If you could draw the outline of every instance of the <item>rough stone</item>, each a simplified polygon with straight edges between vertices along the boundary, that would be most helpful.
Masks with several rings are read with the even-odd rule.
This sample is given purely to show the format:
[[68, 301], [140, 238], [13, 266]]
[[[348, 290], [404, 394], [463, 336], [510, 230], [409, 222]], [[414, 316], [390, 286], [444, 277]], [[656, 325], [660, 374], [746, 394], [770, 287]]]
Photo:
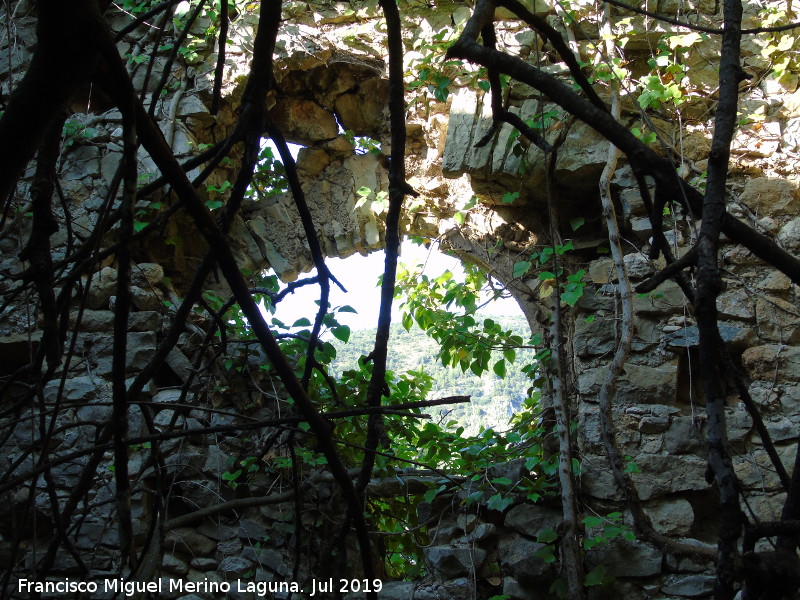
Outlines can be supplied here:
[[607, 545], [601, 546], [589, 552], [587, 559], [591, 565], [601, 564], [605, 566], [608, 573], [617, 577], [649, 577], [660, 573], [663, 556], [662, 552], [658, 549], [638, 541], [616, 541]]
[[[673, 351], [699, 347], [699, 329], [695, 326], [684, 326], [664, 337], [667, 348]], [[719, 329], [720, 335], [724, 342], [732, 344], [737, 347], [742, 347], [750, 337], [748, 330], [743, 328], [724, 324], [720, 324]]]
[[137, 311], [129, 314], [129, 318], [128, 325], [129, 331], [138, 332], [157, 332], [160, 330], [161, 318], [158, 312], [152, 311]]
[[131, 284], [143, 288], [154, 287], [160, 283], [164, 277], [164, 272], [163, 267], [155, 263], [139, 263], [132, 266], [131, 271]]
[[710, 596], [714, 590], [715, 577], [710, 575], [691, 575], [676, 579], [662, 586], [661, 591], [666, 594], [686, 597], [691, 598], [698, 598]]
[[639, 431], [645, 434], [649, 434], [662, 433], [668, 429], [671, 421], [667, 415], [649, 415], [644, 417], [643, 417], [639, 423]]
[[237, 529], [229, 526], [208, 521], [204, 521], [198, 528], [198, 532], [212, 539], [220, 541], [223, 540], [228, 540], [237, 537]]
[[628, 276], [632, 279], [642, 279], [651, 275], [655, 272], [655, 268], [652, 262], [647, 257], [640, 253], [635, 253], [631, 254], [628, 254], [623, 257], [623, 261], [625, 265]]
[[235, 556], [226, 556], [220, 563], [218, 567], [218, 571], [228, 574], [232, 574], [240, 576], [252, 568], [252, 562], [241, 557]]
[[77, 323], [78, 316], [81, 316], [80, 327], [81, 331], [88, 332], [106, 332], [113, 329], [114, 313], [109, 310], [100, 310], [84, 309], [81, 315], [77, 310], [70, 313], [70, 326], [74, 327]]
[[244, 549], [242, 556], [247, 559], [263, 567], [266, 567], [275, 573], [285, 575], [288, 571], [284, 559], [279, 552], [271, 549], [261, 548], [259, 549], [249, 546]]
[[555, 530], [562, 521], [562, 515], [561, 511], [545, 506], [523, 503], [515, 506], [506, 513], [504, 523], [505, 527], [512, 529], [524, 535], [534, 538], [542, 529], [551, 529]]
[[633, 479], [643, 501], [678, 492], [707, 490], [710, 486], [705, 480], [706, 460], [690, 455], [678, 456], [639, 455], [634, 459], [641, 472], [633, 475]]
[[243, 545], [239, 539], [229, 539], [218, 542], [217, 546], [217, 550], [221, 555], [226, 556], [238, 555], [243, 550]]
[[128, 335], [128, 350], [126, 358], [126, 364], [129, 371], [139, 371], [145, 368], [155, 352], [157, 345], [157, 340], [155, 332], [133, 332]]
[[165, 553], [162, 560], [162, 567], [169, 572], [178, 575], [184, 575], [188, 573], [189, 567], [187, 563], [171, 554]]
[[778, 234], [777, 239], [781, 246], [789, 252], [796, 253], [800, 250], [800, 217], [796, 217], [787, 222], [781, 229]]
[[483, 563], [487, 554], [485, 550], [479, 548], [440, 546], [431, 546], [424, 549], [426, 563], [432, 571], [447, 579], [470, 574], [478, 570]]
[[751, 320], [755, 317], [754, 299], [751, 295], [740, 289], [734, 289], [722, 293], [718, 296], [717, 305], [720, 318], [727, 318], [743, 320]]
[[768, 344], [749, 348], [742, 354], [742, 362], [749, 375], [754, 379], [771, 381], [777, 373], [782, 377], [793, 382], [800, 381], [800, 348], [773, 344]]
[[647, 514], [651, 519], [656, 530], [661, 533], [670, 536], [687, 536], [689, 533], [694, 520], [694, 513], [691, 505], [685, 498], [672, 498], [661, 500], [657, 503], [645, 509]]
[[592, 283], [599, 284], [604, 284], [616, 280], [614, 264], [612, 259], [608, 258], [603, 258], [591, 262], [588, 271], [588, 278]]
[[287, 141], [306, 146], [321, 141], [335, 139], [338, 134], [338, 127], [334, 115], [312, 100], [292, 99], [283, 99], [278, 101], [271, 111], [275, 123], [282, 131]]
[[763, 177], [748, 179], [738, 201], [746, 205], [759, 216], [768, 215], [776, 216], [781, 215], [796, 215], [800, 206], [798, 195], [797, 185], [785, 179], [777, 179]]
[[337, 97], [334, 105], [334, 109], [344, 129], [353, 131], [355, 135], [377, 137], [386, 126], [386, 118], [384, 112], [388, 99], [388, 82], [377, 78], [373, 78], [364, 82], [360, 86], [358, 93], [343, 94]]
[[202, 557], [208, 557], [216, 550], [216, 543], [212, 540], [191, 528], [180, 528], [171, 531], [166, 534], [164, 544], [165, 549], [169, 551], [177, 551], [191, 556]]
[[795, 345], [800, 341], [800, 329], [796, 315], [796, 305], [781, 298], [765, 294], [755, 299], [755, 311], [759, 340]]
[[522, 583], [534, 583], [543, 579], [549, 572], [549, 564], [542, 558], [535, 556], [534, 553], [544, 548], [544, 544], [512, 536], [500, 537], [498, 544], [498, 552], [500, 559], [501, 568]]
[[107, 308], [110, 297], [116, 292], [117, 275], [117, 271], [110, 267], [104, 267], [92, 277], [87, 297], [86, 304], [90, 309], [103, 309]]
[[325, 150], [317, 148], [301, 148], [298, 153], [297, 162], [297, 168], [312, 177], [316, 176], [323, 172], [327, 166], [331, 164], [331, 159], [329, 155]]
[[623, 398], [628, 402], [636, 404], [674, 404], [677, 385], [677, 364], [667, 363], [657, 367], [638, 365], [628, 362], [624, 368], [624, 375], [619, 379], [618, 388], [618, 398]]
[[574, 347], [578, 356], [583, 357], [602, 355], [614, 349], [616, 345], [615, 334], [615, 325], [613, 319], [607, 318], [597, 318], [589, 323], [581, 319], [577, 320], [575, 327], [574, 340]]
[[655, 290], [642, 297], [634, 293], [633, 304], [635, 313], [642, 315], [656, 315], [660, 318], [670, 314], [682, 313], [687, 302], [679, 286], [673, 282], [667, 281], [658, 286]]
[[260, 541], [268, 534], [267, 529], [261, 524], [251, 520], [242, 520], [239, 527], [238, 534], [239, 537], [249, 539], [253, 541]]
[[[101, 379], [87, 375], [72, 378], [64, 380], [62, 399], [69, 401], [89, 401], [96, 397], [98, 393], [107, 392], [110, 390], [109, 384]], [[61, 382], [59, 378], [46, 383], [44, 390], [44, 394], [45, 400], [49, 403], [55, 403]]]

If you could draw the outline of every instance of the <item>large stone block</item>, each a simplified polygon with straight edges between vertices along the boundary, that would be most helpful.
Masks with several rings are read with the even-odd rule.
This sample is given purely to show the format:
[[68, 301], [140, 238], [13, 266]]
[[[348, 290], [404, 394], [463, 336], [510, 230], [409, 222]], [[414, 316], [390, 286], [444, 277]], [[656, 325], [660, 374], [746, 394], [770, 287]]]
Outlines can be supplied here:
[[648, 577], [660, 574], [663, 555], [662, 551], [638, 541], [617, 541], [597, 548], [589, 552], [587, 559], [590, 565], [603, 564], [606, 568], [608, 573], [617, 577]]
[[546, 506], [530, 504], [518, 504], [508, 511], [505, 517], [504, 525], [509, 528], [529, 537], [535, 537], [542, 529], [551, 529], [555, 530], [563, 520], [561, 511]]
[[424, 549], [426, 563], [432, 571], [447, 579], [471, 574], [479, 569], [486, 557], [486, 551], [478, 548], [442, 546], [431, 546]]
[[797, 184], [785, 179], [761, 177], [762, 178], [752, 178], [747, 181], [743, 190], [739, 197], [739, 201], [744, 204], [758, 216], [771, 215], [796, 215], [800, 206]]
[[334, 114], [313, 101], [300, 99], [282, 99], [277, 102], [271, 113], [276, 124], [284, 134], [288, 142], [304, 145], [310, 145], [316, 142], [334, 139], [338, 134], [338, 127]]
[[707, 490], [710, 486], [705, 479], [706, 463], [704, 459], [690, 455], [676, 456], [640, 455], [634, 458], [640, 472], [633, 475], [633, 479], [642, 500], [648, 500], [679, 492]]
[[800, 381], [800, 348], [776, 344], [768, 344], [749, 348], [742, 354], [742, 362], [750, 377], [761, 380], [772, 381], [776, 374], [782, 378], [793, 382]]
[[661, 533], [671, 536], [688, 536], [694, 520], [694, 513], [691, 505], [685, 498], [672, 498], [662, 500], [646, 508], [646, 512], [651, 519], [656, 530]]
[[545, 578], [549, 571], [549, 564], [543, 559], [534, 555], [546, 545], [514, 536], [500, 538], [498, 545], [498, 552], [502, 569], [522, 583], [534, 583]]

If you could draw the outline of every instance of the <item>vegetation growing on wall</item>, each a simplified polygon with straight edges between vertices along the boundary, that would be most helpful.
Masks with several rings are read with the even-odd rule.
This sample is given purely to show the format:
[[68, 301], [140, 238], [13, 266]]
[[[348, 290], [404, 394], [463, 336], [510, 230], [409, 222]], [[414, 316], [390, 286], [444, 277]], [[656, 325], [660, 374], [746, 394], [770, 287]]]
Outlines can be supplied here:
[[[354, 190], [385, 223], [386, 262], [375, 341], [367, 355], [332, 373], [337, 351], [324, 332], [347, 344], [352, 334], [329, 305], [330, 286], [338, 283], [325, 262], [319, 227], [312, 219], [300, 174], [268, 104], [280, 93], [273, 70], [278, 34], [315, 3], [177, 1], [107, 3], [84, 0], [38, 4], [38, 43], [26, 74], [16, 78], [0, 122], [0, 190], [3, 238], [25, 238], [17, 253], [24, 266], [2, 287], [4, 318], [29, 310], [19, 329], [37, 332], [38, 341], [2, 375], [3, 417], [31, 421], [32, 440], [1, 476], [2, 492], [28, 490], [10, 554], [14, 565], [22, 556], [22, 539], [42, 501], [54, 530], [35, 569], [44, 578], [61, 552], [71, 555], [84, 573], [90, 571], [72, 541], [107, 452], [113, 454], [108, 480], [119, 539], [114, 567], [127, 578], [147, 578], [157, 571], [167, 531], [239, 507], [269, 505], [279, 497], [266, 482], [289, 482], [296, 576], [308, 538], [302, 516], [307, 485], [330, 473], [343, 507], [338, 524], [314, 542], [335, 558], [329, 568], [346, 565], [349, 530], [354, 530], [364, 579], [373, 581], [383, 567], [392, 577], [417, 576], [431, 521], [419, 522], [420, 506], [446, 496], [502, 513], [520, 493], [532, 502], [559, 496], [564, 522], [560, 530], [540, 531], [538, 558], [560, 565], [551, 594], [572, 599], [587, 597], [586, 588], [609, 583], [602, 564], [587, 569], [586, 550], [631, 535], [616, 510], [595, 519], [583, 515], [575, 477], [581, 468], [574, 439], [575, 393], [568, 334], [587, 283], [571, 233], [604, 217], [620, 297], [630, 296], [612, 202], [597, 213], [564, 216], [556, 196], [555, 159], [564, 137], [545, 138], [573, 119], [584, 120], [625, 155], [654, 231], [649, 257], [666, 265], [635, 290], [644, 295], [672, 277], [692, 304], [699, 331], [699, 361], [707, 411], [708, 473], [720, 495], [714, 597], [729, 600], [743, 585], [749, 597], [773, 597], [798, 581], [779, 567], [795, 563], [800, 512], [800, 466], [790, 474], [783, 465], [719, 331], [717, 305], [721, 287], [719, 240], [724, 234], [800, 285], [800, 263], [790, 252], [725, 211], [732, 136], [736, 127], [757, 121], [758, 113], [739, 115], [738, 90], [748, 78], [739, 60], [742, 35], [759, 35], [767, 74], [785, 82], [797, 65], [797, 38], [788, 11], [765, 7], [764, 27], [742, 31], [740, 2], [724, 0], [721, 22], [696, 23], [685, 16], [665, 17], [617, 2], [615, 16], [580, 1], [553, 6], [559, 28], [517, 0], [476, 0], [474, 7], [454, 2], [452, 29], [414, 31], [408, 48], [403, 18], [428, 6], [390, 0], [355, 2], [335, 17], [345, 21], [379, 15], [388, 50], [388, 153], [373, 138], [346, 134], [345, 140], [388, 164], [389, 190]], [[502, 283], [534, 279], [539, 331], [524, 335], [477, 315], [478, 292], [487, 282], [485, 271], [469, 267], [466, 285], [397, 269], [405, 199], [420, 196], [406, 177], [407, 111], [413, 103], [443, 102], [465, 85], [490, 96], [493, 125], [476, 147], [487, 144], [506, 122], [518, 130], [507, 141], [520, 163], [515, 178], [531, 173], [537, 160], [545, 165], [542, 240], [519, 251]], [[404, 329], [418, 327], [438, 343], [438, 359], [447, 367], [504, 378], [517, 369], [531, 382], [523, 407], [507, 429], [463, 435], [423, 420], [426, 406], [464, 401], [463, 393], [432, 401], [430, 377], [421, 370], [391, 373], [387, 362], [391, 349], [391, 303], [402, 297]], [[45, 383], [67, 379], [92, 285], [113, 285], [110, 413], [66, 428], [90, 427], [93, 443], [67, 457], [54, 455], [66, 409], [63, 385], [45, 395]], [[111, 167], [99, 219], [81, 231], [59, 186], [59, 155], [96, 142], [93, 127], [69, 120], [64, 110], [84, 100], [87, 88], [119, 112], [121, 161]], [[284, 192], [291, 194], [317, 276], [288, 284], [237, 263], [230, 230], [247, 220], [247, 203], [269, 203]], [[741, 487], [730, 460], [725, 410], [727, 382], [740, 394], [787, 493], [781, 518], [771, 523], [750, 522], [741, 509]], [[177, 439], [233, 432], [244, 439], [221, 477], [235, 498], [195, 510], [176, 509], [164, 450]], [[708, 81], [695, 78], [690, 58], [697, 45], [712, 40], [721, 48], [713, 109], [714, 136], [704, 169], [694, 171], [660, 139], [655, 119], [680, 120], [682, 107], [710, 97]], [[188, 81], [203, 68], [213, 74], [205, 119], [227, 109], [236, 121], [229, 131], [181, 163], [155, 118], [169, 92], [176, 107]], [[136, 263], [162, 245], [173, 248], [163, 256], [193, 260], [177, 289], [162, 276], [141, 285], [164, 286], [169, 325], [139, 370], [131, 372], [132, 317], [146, 296], [136, 282]], [[668, 539], [652, 527], [630, 475], [637, 469], [619, 451], [609, 405], [626, 352], [619, 352], [601, 388], [602, 442], [637, 536], [675, 555], [696, 556], [703, 551]], [[183, 335], [197, 335], [198, 350], [167, 424], [145, 396], [150, 381], [180, 377], [163, 366]], [[276, 306], [301, 284], [319, 288], [319, 312], [293, 324], [283, 324], [262, 313], [258, 305]], [[242, 86], [226, 98], [228, 27], [239, 21], [256, 24], [234, 49], [251, 57]], [[664, 220], [681, 211], [701, 219], [693, 247], [676, 257], [665, 235]], [[527, 45], [500, 47], [494, 14], [499, 9], [530, 28]], [[190, 416], [202, 397], [211, 416], [227, 401], [259, 415], [243, 425]], [[548, 108], [525, 120], [505, 105], [510, 93], [524, 85]], [[604, 21], [610, 45], [581, 53], [573, 32]], [[66, 497], [58, 497], [51, 471], [77, 457], [83, 469]], [[461, 231], [484, 207], [472, 196], [452, 208], [454, 228]], [[132, 455], [144, 452], [151, 474], [146, 486], [128, 473]], [[152, 508], [144, 531], [137, 529], [131, 506], [145, 501]], [[617, 106], [622, 92], [632, 94], [634, 118], [622, 120]], [[525, 474], [515, 481], [493, 469], [520, 460]], [[760, 538], [775, 538], [775, 550], [754, 560], [753, 546]], [[496, 204], [509, 209], [519, 207], [520, 191], [508, 190]], [[680, 29], [653, 36], [642, 16]], [[401, 488], [375, 493], [374, 480], [399, 480]], [[645, 47], [647, 67], [634, 73], [631, 56]], [[374, 530], [386, 534], [380, 563], [375, 557]], [[141, 44], [124, 37], [141, 26], [151, 30]], [[148, 433], [136, 436], [127, 429], [135, 414]], [[114, 264], [116, 280], [103, 284], [100, 269]], [[620, 339], [632, 337], [630, 319], [621, 318]], [[280, 161], [261, 145], [265, 136], [277, 145]], [[61, 226], [69, 232], [56, 248], [50, 240]], [[158, 173], [143, 172], [144, 157]], [[358, 49], [358, 36], [341, 42]], [[4, 13], [11, 27], [11, 2]]]

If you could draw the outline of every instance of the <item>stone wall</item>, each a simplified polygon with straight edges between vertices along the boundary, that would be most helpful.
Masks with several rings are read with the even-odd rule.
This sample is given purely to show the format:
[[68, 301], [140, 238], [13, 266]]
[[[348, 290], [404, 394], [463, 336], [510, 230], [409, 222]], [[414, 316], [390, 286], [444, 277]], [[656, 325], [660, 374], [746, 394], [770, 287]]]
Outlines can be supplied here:
[[[196, 581], [308, 581], [332, 574], [329, 519], [342, 508], [323, 467], [308, 475], [302, 489], [303, 529], [314, 532], [297, 565], [288, 455], [273, 452], [288, 434], [267, 423], [291, 410], [278, 383], [261, 368], [265, 358], [246, 344], [226, 348], [239, 370], [235, 375], [202, 339], [209, 322], [198, 315], [141, 394], [141, 410], [131, 410], [131, 438], [172, 431], [177, 435], [160, 445], [164, 465], [152, 466], [146, 440], [131, 447], [130, 473], [137, 488], [133, 502], [136, 546], [147, 547], [150, 521], [162, 500], [166, 535], [140, 577]], [[358, 204], [360, 188], [375, 194], [388, 188], [382, 155], [358, 152], [342, 129], [380, 141], [387, 155], [386, 80], [377, 9], [369, 5], [351, 14], [344, 5], [311, 11], [302, 3], [289, 3], [278, 47], [278, 92], [268, 99], [273, 117], [290, 141], [303, 145], [297, 162], [323, 249], [329, 257], [380, 249], [383, 235], [380, 213]], [[409, 182], [422, 196], [403, 216], [404, 232], [441, 240], [442, 246], [486, 268], [515, 295], [535, 331], [548, 319], [536, 271], [515, 278], [514, 264], [548, 242], [545, 160], [537, 148], [516, 149], [506, 124], [482, 150], [474, 147], [492, 122], [484, 92], [454, 86], [445, 102], [420, 87], [409, 93]], [[705, 480], [704, 403], [697, 363], [698, 333], [689, 307], [676, 285], [668, 282], [649, 295], [635, 298], [635, 340], [613, 404], [617, 435], [646, 508], [658, 532], [702, 548], [714, 546], [717, 491]], [[111, 359], [116, 273], [112, 254], [81, 275], [68, 307], [74, 357], [59, 375], [40, 383], [44, 406], [62, 403], [48, 451], [55, 466], [39, 475], [40, 409], [25, 402], [26, 384], [3, 388], [1, 470], [15, 488], [5, 493], [0, 514], [0, 553], [18, 577], [35, 572], [57, 525], [52, 506], [62, 507], [84, 476], [97, 430], [110, 418]], [[617, 340], [617, 301], [612, 264], [599, 252], [606, 234], [598, 220], [572, 232], [567, 223], [575, 217], [598, 213], [597, 179], [606, 161], [606, 144], [587, 124], [554, 117], [542, 132], [552, 144], [563, 137], [553, 173], [562, 234], [573, 238], [572, 267], [586, 269], [587, 288], [571, 316], [575, 324], [571, 342], [582, 476], [579, 480], [585, 514], [627, 513], [607, 467], [600, 440], [596, 396]], [[542, 558], [544, 530], [559, 531], [561, 507], [534, 505], [520, 497], [503, 511], [461, 507], [469, 489], [420, 505], [420, 520], [439, 515], [424, 555], [429, 574], [423, 582], [386, 582], [381, 598], [482, 598], [503, 593], [514, 599], [545, 598], [558, 566]], [[765, 268], [748, 251], [726, 240], [723, 249], [726, 289], [720, 299], [721, 328], [788, 470], [793, 464], [798, 434], [797, 292], [785, 276]], [[743, 63], [758, 79], [742, 95], [742, 107], [756, 118], [738, 128], [729, 212], [776, 238], [788, 251], [800, 251], [797, 135], [800, 101], [796, 75], [770, 77], [757, 40], [745, 42]], [[60, 261], [98, 225], [111, 178], [121, 158], [121, 116], [90, 97], [72, 117], [58, 169], [64, 202], [56, 216], [71, 225], [52, 236], [53, 258]], [[248, 14], [233, 23], [225, 106], [215, 118], [209, 114], [213, 47], [205, 47], [203, 62], [180, 64], [155, 111], [177, 157], [190, 158], [202, 144], [218, 142], [231, 127], [254, 25]], [[141, 373], [156, 349], [205, 246], [170, 223], [163, 238], [181, 242], [136, 245], [127, 378]], [[619, 580], [606, 593], [627, 598], [696, 598], [710, 595], [713, 565], [665, 553], [641, 542], [618, 539], [588, 552], [588, 564], [602, 564]], [[247, 202], [231, 233], [240, 265], [252, 273], [268, 267], [289, 282], [312, 263], [292, 199], [280, 194]], [[56, 577], [119, 573], [110, 452], [97, 465], [89, 502], [77, 507], [69, 535], [74, 551], [61, 547], [50, 571]], [[727, 406], [730, 445], [746, 497], [746, 512], [761, 520], [776, 518], [785, 495], [734, 389]], [[680, 150], [682, 172], [700, 177], [707, 159], [715, 42], [710, 38], [692, 50], [692, 97], [682, 110], [690, 125], [680, 129], [665, 118], [653, 123], [670, 147]], [[621, 164], [612, 181], [626, 240], [626, 266], [634, 284], [661, 267], [646, 258], [652, 232], [628, 165]], [[4, 377], [24, 366], [41, 341], [41, 324], [25, 299], [4, 304], [0, 322], [0, 372]], [[0, 290], [9, 297], [24, 266], [17, 256], [30, 231], [25, 182], [17, 190], [18, 216], [7, 220], [0, 237]], [[30, 59], [35, 18], [30, 2], [17, 2], [13, 9], [14, 36], [1, 51], [3, 92], [16, 86]], [[454, 2], [406, 16], [415, 34], [407, 41], [409, 65], [436, 32], [464, 23], [470, 8]], [[500, 41], [553, 71], [538, 39], [515, 20], [499, 22]], [[528, 118], [555, 108], [518, 83], [506, 91], [510, 110]], [[689, 249], [698, 223], [677, 213], [666, 219], [677, 255]], [[662, 35], [665, 26], [638, 21], [641, 32], [628, 45], [630, 61]], [[122, 55], [139, 53], [153, 42], [146, 36], [121, 42]], [[588, 61], [598, 33], [587, 31], [575, 44]], [[143, 222], [157, 217], [156, 196], [137, 205]], [[481, 200], [460, 225], [453, 217], [475, 195]], [[526, 475], [522, 464], [498, 465], [514, 481]], [[157, 169], [142, 152], [141, 178], [152, 179]], [[535, 9], [561, 27], [552, 7], [537, 1]], [[215, 172], [208, 183], [220, 187], [233, 170]], [[205, 598], [219, 595], [177, 593], [160, 597]], [[712, 15], [716, 6], [702, 2], [692, 9]], [[144, 83], [143, 69], [131, 63], [135, 82]], [[116, 29], [129, 21], [121, 12], [110, 20]], [[207, 518], [186, 515], [214, 505]], [[660, 2], [659, 11], [676, 13], [674, 3]], [[746, 18], [758, 22], [758, 7], [750, 6]], [[262, 422], [248, 438], [239, 431]], [[247, 473], [253, 457], [262, 468]], [[228, 596], [253, 599], [254, 591]]]

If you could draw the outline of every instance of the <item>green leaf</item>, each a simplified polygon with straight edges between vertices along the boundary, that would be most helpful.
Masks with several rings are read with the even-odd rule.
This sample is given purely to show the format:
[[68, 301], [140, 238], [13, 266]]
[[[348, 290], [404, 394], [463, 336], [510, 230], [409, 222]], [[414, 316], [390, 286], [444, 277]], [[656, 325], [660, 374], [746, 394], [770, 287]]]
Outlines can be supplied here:
[[461, 225], [463, 225], [465, 221], [465, 213], [462, 211], [456, 212], [453, 218], [456, 224]]
[[513, 276], [516, 278], [522, 277], [524, 275], [531, 269], [532, 263], [528, 261], [519, 261], [514, 264], [513, 271]]
[[311, 321], [307, 318], [304, 317], [297, 320], [293, 323], [292, 327], [306, 327], [311, 326]]
[[485, 80], [478, 82], [478, 87], [482, 90], [486, 92], [490, 91], [491, 87], [490, 82]]
[[575, 231], [585, 224], [585, 219], [582, 217], [576, 217], [570, 220], [570, 225], [573, 231]]
[[492, 478], [491, 483], [495, 485], [504, 485], [508, 486], [513, 484], [512, 480], [506, 477], [498, 477], [493, 479]]
[[583, 294], [583, 290], [582, 289], [578, 290], [568, 291], [561, 294], [561, 301], [565, 304], [570, 306], [574, 306]]
[[544, 529], [539, 532], [537, 536], [537, 542], [548, 544], [555, 541], [558, 537], [558, 534], [552, 529]]
[[567, 583], [565, 579], [560, 577], [554, 580], [549, 589], [549, 593], [554, 594], [560, 599], [562, 599], [566, 597], [568, 589]]
[[501, 378], [505, 378], [506, 374], [506, 364], [504, 360], [499, 360], [493, 365], [493, 370], [496, 375]]
[[487, 507], [492, 510], [496, 510], [501, 511], [505, 510], [514, 501], [512, 497], [503, 497], [499, 492], [490, 498], [487, 504]]
[[413, 325], [413, 319], [409, 313], [404, 313], [402, 316], [402, 324], [403, 328], [407, 331], [411, 331], [410, 330]]
[[370, 188], [363, 186], [357, 190], [356, 194], [360, 196], [365, 197], [369, 196], [372, 192]]
[[479, 377], [481, 376], [485, 369], [483, 368], [478, 360], [474, 360], [469, 366], [469, 367], [473, 373], [474, 374]]
[[219, 200], [207, 200], [205, 203], [206, 207], [210, 210], [215, 210], [223, 206], [223, 202]]
[[502, 203], [506, 204], [510, 204], [514, 202], [520, 196], [520, 192], [506, 192], [502, 197]]
[[585, 575], [584, 585], [588, 587], [592, 586], [603, 585], [606, 575], [606, 568], [603, 564], [598, 564], [590, 571]]
[[349, 326], [344, 325], [331, 329], [333, 336], [346, 344], [349, 340], [351, 331]]
[[533, 552], [533, 556], [543, 559], [545, 562], [550, 563], [555, 562], [556, 558], [554, 554], [554, 547], [551, 545], [547, 545]]
[[343, 305], [345, 306], [341, 306], [338, 310], [338, 312], [347, 313], [353, 313], [357, 314], [358, 311], [352, 307], [348, 305]]
[[604, 523], [604, 519], [596, 516], [587, 516], [582, 519], [582, 522], [586, 527], [591, 528], [598, 527]]

